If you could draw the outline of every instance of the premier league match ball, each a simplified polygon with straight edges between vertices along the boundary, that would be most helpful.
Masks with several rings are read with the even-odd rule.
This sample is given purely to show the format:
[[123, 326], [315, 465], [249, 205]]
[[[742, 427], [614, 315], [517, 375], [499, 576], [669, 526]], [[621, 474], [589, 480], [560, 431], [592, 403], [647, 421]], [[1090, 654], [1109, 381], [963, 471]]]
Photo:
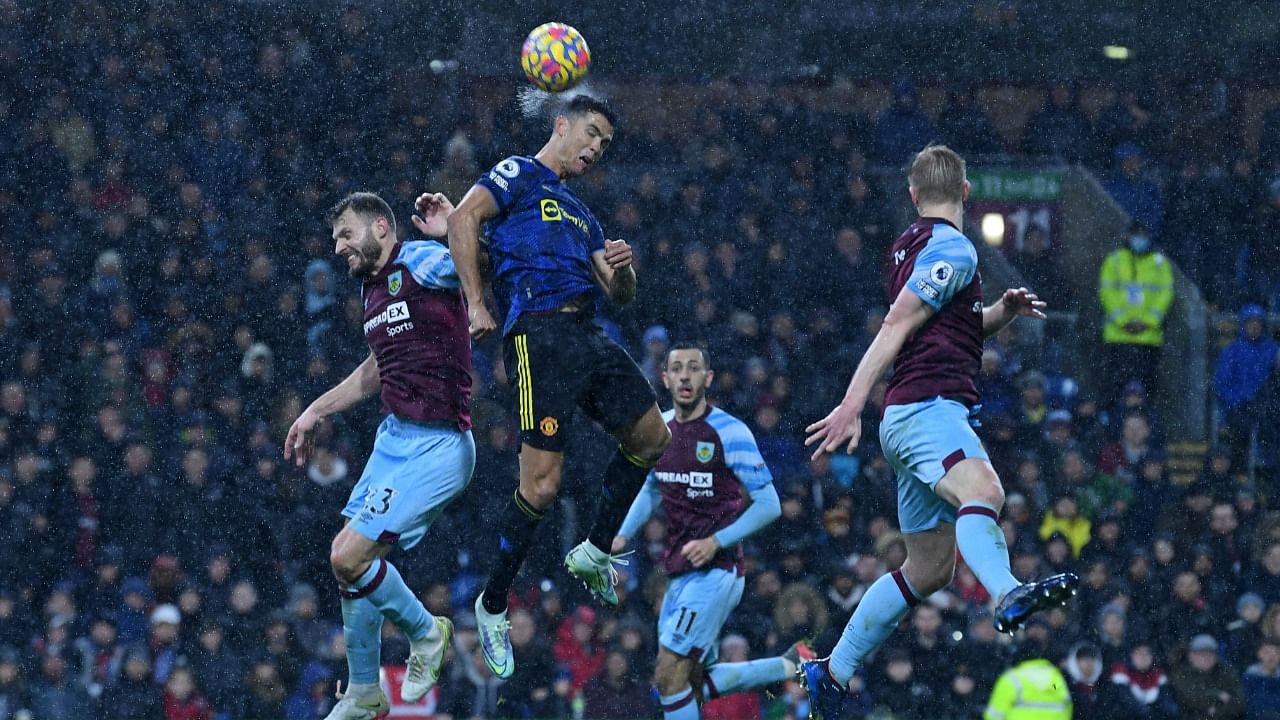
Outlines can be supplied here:
[[524, 43], [521, 52], [521, 66], [530, 83], [542, 90], [550, 92], [564, 91], [576, 84], [587, 74], [590, 64], [590, 52], [584, 38], [575, 28], [562, 23], [550, 22], [539, 26], [530, 33]]

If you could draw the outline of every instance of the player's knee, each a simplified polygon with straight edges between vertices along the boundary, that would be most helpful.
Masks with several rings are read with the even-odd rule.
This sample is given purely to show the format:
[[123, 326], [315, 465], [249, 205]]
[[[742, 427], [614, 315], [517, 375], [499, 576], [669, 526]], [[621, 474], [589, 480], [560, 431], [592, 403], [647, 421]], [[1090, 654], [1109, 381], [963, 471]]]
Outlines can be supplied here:
[[520, 494], [537, 510], [544, 511], [552, 505], [558, 495], [560, 476], [558, 469], [552, 471], [536, 472], [530, 473], [527, 478], [522, 478], [520, 485]]
[[352, 584], [358, 581], [368, 568], [372, 559], [363, 556], [349, 545], [342, 543], [335, 539], [330, 551], [330, 564], [335, 577], [340, 582], [346, 584]]

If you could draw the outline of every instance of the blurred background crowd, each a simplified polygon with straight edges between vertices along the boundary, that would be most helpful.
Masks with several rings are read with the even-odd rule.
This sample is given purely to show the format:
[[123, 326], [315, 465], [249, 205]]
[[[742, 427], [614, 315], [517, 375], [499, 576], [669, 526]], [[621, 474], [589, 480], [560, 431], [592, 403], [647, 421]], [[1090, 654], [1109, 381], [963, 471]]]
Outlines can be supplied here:
[[[321, 719], [346, 668], [335, 587], [326, 549], [373, 438], [376, 402], [327, 425], [306, 468], [284, 464], [279, 449], [291, 420], [364, 357], [358, 287], [334, 260], [322, 211], [351, 189], [377, 190], [392, 204], [405, 235], [413, 196], [431, 189], [458, 201], [482, 171], [508, 155], [535, 153], [548, 129], [520, 116], [511, 77], [474, 77], [408, 48], [412, 34], [392, 14], [345, 6], [0, 1], [0, 718]], [[972, 158], [1086, 166], [1137, 223], [1129, 236], [1108, 239], [1136, 258], [1160, 251], [1197, 285], [1222, 323], [1212, 358], [1214, 420], [1209, 442], [1190, 468], [1170, 462], [1171, 420], [1154, 410], [1153, 384], [1142, 363], [1111, 362], [1104, 382], [1085, 392], [1047, 355], [1007, 332], [990, 340], [982, 361], [983, 439], [1009, 494], [1002, 522], [1020, 579], [1073, 568], [1085, 581], [1072, 606], [1037, 617], [1015, 642], [994, 636], [985, 592], [961, 563], [955, 586], [930, 598], [855, 681], [863, 709], [893, 718], [979, 718], [995, 679], [1021, 651], [1062, 664], [1080, 717], [1280, 718], [1280, 500], [1271, 484], [1278, 383], [1271, 317], [1280, 287], [1280, 95], [1249, 77], [1086, 76], [998, 86], [979, 78], [943, 85], [888, 76], [857, 81], [819, 76], [772, 86], [735, 79], [675, 88], [621, 72], [614, 92], [623, 120], [606, 161], [576, 185], [608, 232], [637, 248], [640, 294], [633, 306], [608, 309], [604, 321], [657, 384], [664, 350], [676, 339], [706, 342], [717, 374], [712, 402], [749, 422], [776, 479], [783, 517], [747, 544], [747, 592], [724, 632], [724, 661], [776, 654], [805, 637], [827, 652], [870, 582], [903, 561], [894, 480], [876, 445], [879, 408], [871, 404], [857, 454], [809, 461], [799, 431], [835, 404], [885, 313], [883, 254], [905, 222], [900, 166], [926, 142], [943, 141]], [[563, 496], [511, 600], [517, 677], [500, 683], [477, 660], [472, 607], [493, 540], [483, 529], [516, 484], [509, 383], [495, 343], [475, 347], [477, 470], [470, 488], [399, 568], [433, 613], [451, 616], [461, 629], [437, 697], [437, 712], [456, 718], [657, 717], [650, 687], [661, 576], [662, 520], [647, 524], [614, 613], [595, 607], [558, 567], [596, 496], [584, 481], [612, 450], [603, 435], [583, 426], [572, 440]], [[805, 717], [804, 695], [793, 685], [708, 702], [706, 718]], [[1029, 241], [1007, 259], [1052, 304], [1062, 273], [1053, 250]], [[678, 122], [624, 100], [648, 92], [692, 99]], [[408, 645], [388, 623], [384, 663], [402, 663]], [[1036, 100], [1017, 113], [998, 102], [1004, 92]], [[873, 112], [840, 103], [853, 95], [879, 97]], [[1102, 357], [1101, 334], [1069, 338]]]

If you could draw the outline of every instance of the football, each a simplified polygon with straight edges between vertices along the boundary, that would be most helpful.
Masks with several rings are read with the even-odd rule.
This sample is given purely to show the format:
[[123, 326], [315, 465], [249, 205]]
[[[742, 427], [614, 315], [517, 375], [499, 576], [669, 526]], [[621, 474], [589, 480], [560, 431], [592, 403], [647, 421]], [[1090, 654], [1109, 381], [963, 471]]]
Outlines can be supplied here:
[[583, 36], [574, 28], [563, 23], [549, 22], [535, 28], [526, 38], [521, 51], [521, 66], [530, 83], [542, 90], [550, 92], [564, 91], [576, 84], [587, 74], [590, 64], [590, 52]]

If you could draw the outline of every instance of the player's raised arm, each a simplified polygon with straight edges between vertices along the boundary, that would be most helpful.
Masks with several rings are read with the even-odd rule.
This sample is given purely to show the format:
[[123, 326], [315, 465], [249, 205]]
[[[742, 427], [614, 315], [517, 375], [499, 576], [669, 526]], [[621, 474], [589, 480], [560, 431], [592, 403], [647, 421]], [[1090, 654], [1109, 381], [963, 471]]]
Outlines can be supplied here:
[[467, 194], [459, 205], [448, 215], [447, 226], [449, 248], [467, 301], [471, 336], [479, 339], [495, 329], [497, 325], [486, 306], [479, 262], [480, 230], [484, 223], [498, 215], [499, 208], [491, 192], [481, 185], [475, 185]]
[[381, 387], [378, 365], [373, 352], [343, 380], [312, 402], [294, 422], [289, 429], [283, 449], [285, 460], [293, 456], [298, 466], [304, 465], [309, 457], [315, 431], [328, 416], [341, 412], [371, 396], [378, 393]]
[[1007, 289], [999, 301], [983, 309], [982, 328], [984, 338], [992, 336], [1018, 317], [1023, 316], [1044, 320], [1046, 316], [1043, 311], [1048, 305], [1025, 287]]
[[860, 416], [872, 388], [877, 380], [883, 376], [909, 337], [922, 327], [935, 310], [908, 286], [902, 289], [887, 314], [879, 331], [858, 365], [842, 401], [824, 418], [807, 427], [806, 446], [819, 443], [813, 454], [815, 458], [823, 452], [834, 452], [847, 441], [846, 452], [850, 453], [857, 447], [861, 430]]
[[623, 240], [606, 240], [603, 249], [597, 251], [592, 254], [594, 278], [611, 302], [618, 304], [628, 304], [634, 300], [637, 287], [637, 278], [632, 264], [633, 254], [631, 246]]

